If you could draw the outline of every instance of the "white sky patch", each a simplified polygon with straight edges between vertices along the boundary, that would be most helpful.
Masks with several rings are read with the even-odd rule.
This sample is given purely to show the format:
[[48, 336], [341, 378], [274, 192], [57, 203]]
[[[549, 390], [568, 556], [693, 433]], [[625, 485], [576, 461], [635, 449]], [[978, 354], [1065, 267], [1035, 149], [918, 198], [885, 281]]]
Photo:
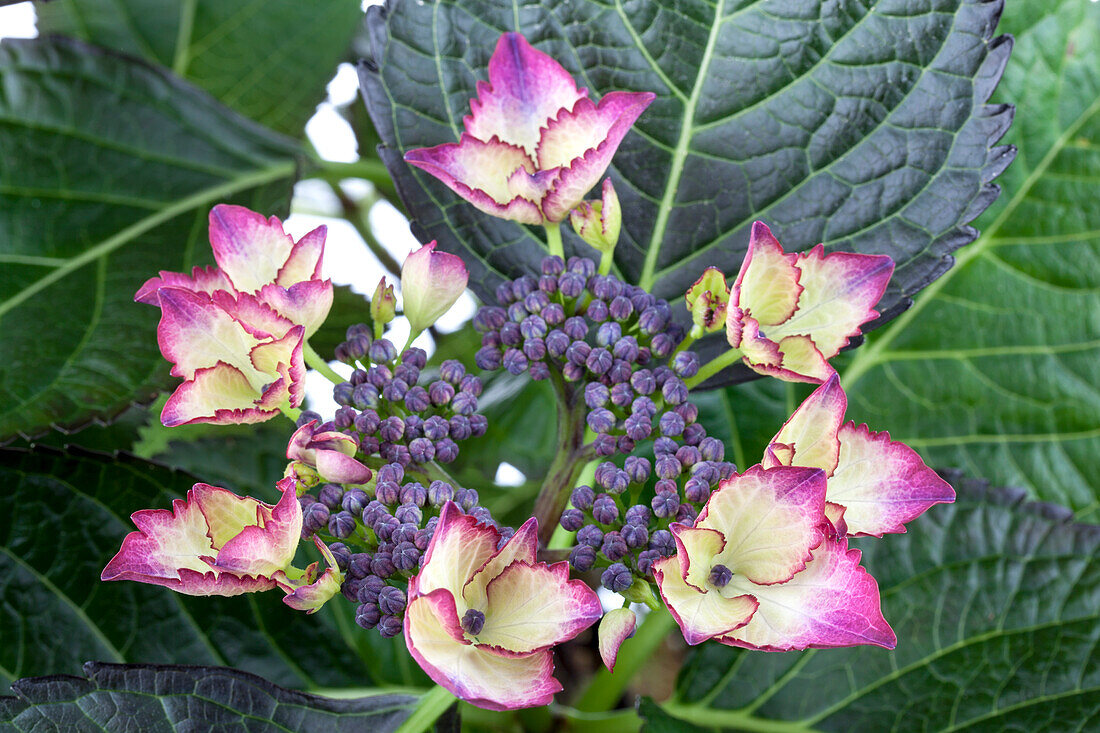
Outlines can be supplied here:
[[498, 467], [493, 481], [500, 486], [504, 486], [515, 487], [523, 485], [526, 481], [526, 476], [517, 468], [511, 464], [503, 461]]
[[25, 2], [12, 5], [0, 7], [0, 38], [34, 38], [38, 35], [36, 27], [36, 16], [32, 2]]

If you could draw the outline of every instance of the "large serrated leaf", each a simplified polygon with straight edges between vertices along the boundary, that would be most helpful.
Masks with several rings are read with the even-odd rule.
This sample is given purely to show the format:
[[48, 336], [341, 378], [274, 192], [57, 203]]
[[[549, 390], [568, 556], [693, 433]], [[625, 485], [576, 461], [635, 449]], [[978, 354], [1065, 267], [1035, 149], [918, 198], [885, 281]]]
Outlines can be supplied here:
[[960, 498], [954, 506], [938, 506], [910, 525], [908, 534], [860, 541], [864, 566], [879, 580], [884, 614], [899, 636], [896, 652], [872, 648], [764, 654], [710, 644], [701, 648], [685, 668], [680, 681], [679, 701], [666, 707], [675, 716], [712, 728], [797, 731], [1085, 730], [1095, 721], [1100, 675], [1093, 656], [1100, 639], [1100, 527], [1074, 523], [1071, 512], [1053, 505], [1025, 503], [1023, 491], [989, 489], [976, 483], [957, 483]]
[[[707, 264], [735, 273], [746, 249], [751, 221], [765, 218], [788, 247], [801, 250], [823, 240], [830, 248], [893, 255], [899, 266], [880, 310], [893, 316], [921, 289], [951, 266], [950, 252], [973, 239], [977, 232], [965, 226], [998, 195], [990, 182], [1013, 157], [1010, 148], [993, 146], [1011, 120], [1011, 108], [986, 106], [1012, 45], [992, 36], [1002, 3], [982, 0], [815, 3], [802, 0], [691, 0], [680, 2], [574, 0], [549, 4], [535, 1], [413, 2], [397, 0], [369, 12], [375, 58], [361, 72], [368, 106], [386, 147], [383, 153], [420, 236], [466, 256], [474, 289], [486, 300], [501, 277], [534, 271], [545, 252], [535, 231], [479, 213], [425, 173], [412, 170], [399, 159], [407, 149], [457, 140], [464, 114], [500, 32], [518, 30], [557, 59], [597, 96], [616, 89], [655, 92], [659, 95], [621, 147], [610, 172], [626, 212], [615, 264], [625, 277], [668, 299], [679, 298]], [[567, 252], [587, 250], [576, 238], [569, 238]]]
[[116, 414], [136, 399], [147, 399], [167, 382], [167, 364], [159, 354], [155, 336], [158, 309], [131, 302], [134, 291], [159, 269], [180, 271], [207, 260], [206, 215], [212, 204], [231, 200], [271, 214], [286, 208], [296, 171], [295, 144], [235, 114], [204, 93], [138, 61], [64, 39], [8, 40], [0, 46], [0, 353], [5, 360], [0, 379], [0, 438], [40, 432], [52, 425], [73, 425]]
[[355, 699], [336, 700], [284, 689], [258, 676], [222, 667], [195, 667], [160, 665], [122, 665], [91, 662], [84, 665], [82, 677], [63, 675], [22, 679], [12, 685], [14, 696], [0, 698], [0, 730], [13, 731], [141, 731], [152, 732], [230, 730], [316, 732], [369, 730], [384, 733], [395, 730], [412, 712], [419, 698], [410, 695], [386, 694]]
[[211, 664], [233, 665], [291, 687], [336, 687], [370, 684], [362, 663], [324, 612], [309, 617], [282, 604], [278, 592], [229, 598], [185, 596], [160, 587], [131, 582], [100, 582], [99, 573], [133, 527], [128, 515], [143, 508], [167, 508], [195, 482], [189, 475], [129, 456], [113, 457], [77, 449], [68, 452], [42, 448], [30, 451], [0, 448], [0, 485], [4, 485], [7, 510], [0, 512], [0, 678], [4, 684], [20, 677], [57, 673], [77, 673], [84, 661]]
[[123, 0], [107, 3], [98, 0], [58, 0], [37, 5], [39, 32], [61, 33], [157, 63], [204, 90], [238, 112], [280, 132], [300, 137], [317, 104], [325, 98], [325, 85], [345, 55], [356, 32], [362, 12], [359, 0], [329, 0], [323, 3], [304, 3], [299, 0], [271, 0], [249, 3], [230, 3], [216, 0]]
[[1033, 497], [1070, 506], [1083, 521], [1100, 522], [1100, 256], [1100, 68], [1100, 4], [1064, 0], [1060, 2], [1011, 4], [1004, 23], [1018, 41], [997, 96], [1018, 103], [1020, 112], [1010, 137], [1019, 147], [1019, 158], [1002, 179], [1007, 195], [982, 218], [983, 236], [962, 251], [956, 266], [920, 296], [915, 306], [854, 354], [848, 366], [838, 366], [851, 399], [849, 414], [918, 448], [932, 465], [957, 467], [974, 477], [1026, 488]]

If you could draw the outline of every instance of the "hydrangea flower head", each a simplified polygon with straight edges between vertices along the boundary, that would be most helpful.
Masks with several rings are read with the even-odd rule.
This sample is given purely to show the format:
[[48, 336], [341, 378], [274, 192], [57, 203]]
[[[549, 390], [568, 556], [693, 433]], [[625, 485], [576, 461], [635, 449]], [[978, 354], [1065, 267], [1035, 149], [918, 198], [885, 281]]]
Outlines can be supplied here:
[[656, 96], [648, 92], [610, 92], [595, 104], [584, 89], [578, 89], [569, 73], [551, 57], [533, 48], [523, 36], [515, 32], [502, 35], [488, 65], [489, 82], [478, 82], [476, 99], [471, 101], [471, 114], [464, 118], [465, 129], [458, 142], [411, 150], [404, 155], [406, 161], [432, 174], [479, 209], [492, 215], [532, 225], [562, 221], [602, 176], [631, 125]]
[[676, 523], [671, 525], [677, 553], [656, 562], [653, 569], [661, 594], [690, 645], [713, 639], [728, 645], [773, 651], [872, 644], [892, 649], [897, 640], [881, 613], [877, 582], [859, 565], [860, 553], [834, 534], [824, 515], [826, 484], [824, 471], [813, 468], [780, 467], [769, 469], [756, 466], [721, 483], [692, 526]]
[[561, 686], [553, 676], [552, 647], [577, 635], [601, 617], [601, 606], [595, 593], [581, 581], [568, 579], [568, 563], [549, 565], [535, 561], [538, 544], [536, 519], [528, 520], [505, 545], [497, 548], [502, 536], [495, 528], [479, 523], [474, 517], [463, 514], [453, 502], [446, 502], [426, 553], [420, 573], [410, 580], [404, 632], [408, 650], [428, 675], [436, 682], [464, 700], [484, 708], [498, 710], [538, 706], [550, 703]]
[[826, 255], [820, 243], [807, 254], [786, 254], [765, 223], [754, 222], [748, 251], [731, 291], [726, 313], [727, 340], [731, 346], [742, 351], [746, 365], [758, 372], [788, 381], [822, 383], [834, 372], [828, 361], [860, 331], [859, 326], [879, 316], [873, 307], [881, 298], [895, 267], [889, 256], [837, 252]]

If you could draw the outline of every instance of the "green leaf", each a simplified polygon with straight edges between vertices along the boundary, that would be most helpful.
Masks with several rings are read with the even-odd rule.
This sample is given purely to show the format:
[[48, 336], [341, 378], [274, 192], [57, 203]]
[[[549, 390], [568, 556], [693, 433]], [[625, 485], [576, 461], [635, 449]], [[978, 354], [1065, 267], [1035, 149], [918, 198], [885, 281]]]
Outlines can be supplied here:
[[131, 302], [136, 289], [159, 270], [183, 271], [210, 258], [205, 232], [207, 213], [212, 204], [228, 200], [270, 213], [286, 209], [296, 171], [296, 145], [229, 111], [202, 92], [144, 64], [72, 41], [42, 38], [34, 41], [5, 40], [0, 47], [0, 226], [0, 352], [6, 360], [0, 378], [0, 440], [17, 433], [38, 434], [52, 425], [69, 426], [115, 415], [136, 400], [148, 400], [167, 383], [168, 363], [160, 356], [155, 337], [158, 309]]
[[40, 33], [61, 33], [157, 63], [213, 95], [229, 107], [280, 132], [300, 137], [317, 104], [325, 99], [325, 86], [346, 54], [362, 16], [360, 0], [332, 0], [322, 3], [304, 3], [299, 0], [270, 0], [252, 3], [228, 3], [217, 0], [118, 0], [108, 3], [97, 0], [57, 0], [36, 5]]
[[[1007, 38], [991, 39], [1001, 4], [982, 0], [815, 3], [792, 0], [749, 2], [742, 0], [607, 3], [588, 0], [559, 3], [442, 0], [438, 2], [394, 2], [368, 11], [375, 57], [360, 68], [366, 99], [386, 148], [382, 153], [414, 222], [414, 232], [466, 257], [475, 291], [487, 301], [500, 277], [535, 271], [545, 251], [539, 232], [480, 213], [431, 177], [400, 162], [408, 149], [455, 141], [500, 32], [518, 30], [559, 61], [597, 97], [612, 90], [655, 91], [658, 97], [623, 143], [610, 172], [626, 213], [615, 264], [625, 278], [671, 300], [680, 297], [707, 265], [735, 273], [746, 250], [751, 221], [764, 218], [790, 249], [805, 249], [822, 240], [831, 248], [893, 255], [899, 266], [880, 310], [891, 317], [904, 308], [910, 297], [950, 267], [950, 253], [977, 234], [966, 225], [998, 195], [990, 182], [1013, 157], [1008, 147], [992, 147], [1011, 120], [1011, 108], [985, 106], [1011, 49]], [[571, 235], [566, 252], [593, 253]]]
[[1100, 150], [1100, 4], [1067, 0], [1051, 3], [1010, 5], [1004, 26], [1017, 35], [1016, 48], [997, 95], [1020, 105], [1011, 140], [1019, 146], [1019, 157], [1003, 178], [1007, 195], [982, 218], [983, 236], [961, 251], [957, 265], [920, 296], [914, 307], [855, 353], [847, 368], [838, 366], [851, 400], [849, 415], [916, 447], [931, 465], [953, 467], [1000, 484], [1025, 487], [1033, 497], [1070, 506], [1083, 521], [1100, 522], [1100, 340]]
[[81, 662], [92, 659], [114, 662], [173, 663], [232, 665], [263, 676], [279, 684], [297, 687], [368, 685], [372, 679], [324, 610], [311, 617], [284, 606], [278, 592], [229, 598], [185, 596], [160, 587], [131, 582], [100, 582], [99, 574], [133, 526], [128, 517], [134, 511], [147, 508], [166, 509], [195, 482], [192, 476], [126, 455], [114, 457], [76, 449], [67, 452], [42, 448], [31, 451], [0, 448], [0, 485], [4, 486], [8, 509], [0, 514], [0, 648], [0, 684], [32, 675], [79, 672]]
[[331, 699], [284, 689], [260, 677], [225, 667], [190, 667], [159, 665], [124, 665], [89, 662], [84, 665], [82, 677], [63, 675], [22, 679], [11, 685], [16, 696], [0, 698], [0, 726], [12, 731], [116, 731], [120, 730], [185, 731], [241, 729], [277, 731], [347, 731], [368, 729], [382, 733], [395, 730], [414, 710], [418, 697], [400, 694], [383, 694], [355, 699]]
[[859, 541], [864, 566], [879, 581], [884, 615], [898, 634], [897, 651], [868, 648], [766, 654], [707, 644], [695, 653], [682, 672], [678, 701], [665, 707], [675, 716], [709, 727], [775, 731], [852, 730], [932, 731], [969, 730], [1082, 730], [1095, 714], [1100, 678], [1094, 655], [1100, 636], [1100, 527], [1074, 523], [1071, 512], [1052, 505], [1023, 502], [1023, 491], [986, 488], [978, 483], [956, 482], [960, 497], [956, 505], [938, 506], [910, 525], [908, 534]]

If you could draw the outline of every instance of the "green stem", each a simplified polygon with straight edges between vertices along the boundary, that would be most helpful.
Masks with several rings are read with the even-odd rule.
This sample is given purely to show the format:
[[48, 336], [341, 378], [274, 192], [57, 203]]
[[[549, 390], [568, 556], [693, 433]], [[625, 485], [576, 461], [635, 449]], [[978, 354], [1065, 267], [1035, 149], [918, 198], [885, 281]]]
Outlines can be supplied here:
[[454, 695], [441, 686], [437, 685], [421, 697], [413, 714], [396, 729], [395, 733], [421, 733], [430, 729], [437, 719], [457, 700]]
[[547, 244], [550, 255], [561, 257], [564, 259], [564, 251], [563, 247], [560, 223], [546, 223], [544, 226], [547, 236]]
[[315, 351], [308, 341], [303, 341], [303, 352], [306, 364], [322, 374], [335, 384], [342, 384], [345, 380], [330, 367], [326, 361]]
[[604, 275], [608, 275], [610, 272], [613, 265], [613, 256], [614, 250], [612, 249], [603, 252], [601, 258], [598, 269], [599, 274]]
[[678, 344], [669, 357], [670, 362], [676, 355], [690, 347], [698, 338], [689, 332], [682, 341]]
[[279, 406], [280, 411], [289, 419], [296, 424], [302, 410], [290, 406], [287, 402], [285, 402]]
[[734, 364], [743, 356], [739, 349], [731, 349], [716, 357], [706, 364], [701, 367], [699, 371], [694, 377], [684, 380], [687, 387], [691, 389], [728, 367]]
[[609, 710], [619, 701], [626, 687], [640, 669], [652, 662], [652, 656], [659, 646], [676, 626], [674, 619], [668, 611], [662, 607], [649, 613], [638, 628], [634, 636], [624, 642], [619, 651], [614, 673], [609, 672], [606, 668], [601, 668], [576, 706], [578, 710], [592, 712]]
[[[556, 527], [555, 531], [547, 545], [547, 549], [561, 549], [568, 550], [573, 547], [576, 532], [564, 529], [559, 523]], [[578, 477], [574, 482], [574, 486], [581, 484], [589, 484], [594, 480], [595, 470], [597, 463], [596, 461], [589, 461], [584, 466]]]
[[551, 378], [558, 400], [558, 414], [557, 447], [554, 460], [540, 488], [535, 504], [535, 516], [538, 520], [540, 541], [547, 546], [555, 532], [562, 512], [568, 503], [570, 494], [588, 460], [588, 454], [585, 448], [585, 405], [579, 392], [564, 382], [560, 375], [552, 373]]

